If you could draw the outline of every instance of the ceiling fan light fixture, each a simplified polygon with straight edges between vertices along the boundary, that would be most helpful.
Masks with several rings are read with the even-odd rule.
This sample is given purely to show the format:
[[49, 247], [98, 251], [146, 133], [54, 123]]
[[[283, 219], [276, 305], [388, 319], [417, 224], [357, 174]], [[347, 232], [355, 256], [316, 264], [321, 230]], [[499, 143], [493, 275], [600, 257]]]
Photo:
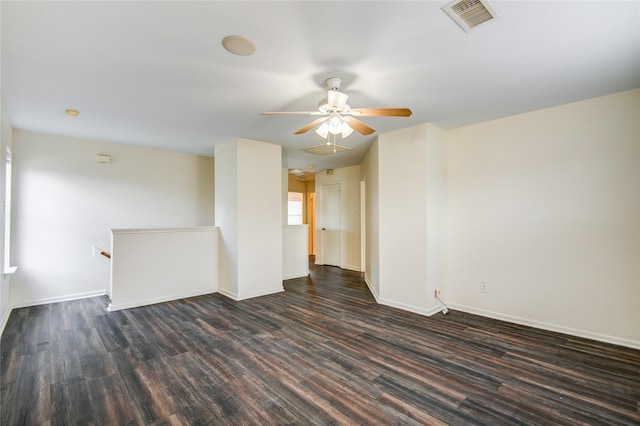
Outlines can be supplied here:
[[339, 116], [333, 116], [330, 120], [328, 126], [329, 133], [333, 134], [334, 135], [341, 134], [342, 132], [342, 126], [343, 122], [340, 118]]
[[317, 128], [315, 132], [321, 137], [325, 140], [328, 136], [329, 132], [329, 127], [327, 123], [325, 122], [323, 123], [322, 123], [320, 127]]
[[353, 133], [354, 129], [350, 127], [348, 123], [344, 122], [342, 124], [342, 137], [343, 139], [349, 136]]

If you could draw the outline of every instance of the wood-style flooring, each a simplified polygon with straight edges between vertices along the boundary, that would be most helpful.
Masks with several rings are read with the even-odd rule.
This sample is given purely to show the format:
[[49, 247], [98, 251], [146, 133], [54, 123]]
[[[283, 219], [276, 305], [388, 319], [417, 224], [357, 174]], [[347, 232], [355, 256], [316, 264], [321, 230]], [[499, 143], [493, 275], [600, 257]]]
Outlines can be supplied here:
[[562, 425], [567, 424], [640, 425], [640, 351], [507, 323], [455, 311], [445, 316], [425, 317], [376, 304], [360, 274], [331, 267], [313, 266], [310, 278], [285, 281], [286, 292], [238, 302], [216, 294], [110, 313], [106, 312], [106, 297], [94, 298], [13, 310], [1, 340], [1, 425], [111, 425], [128, 424], [239, 425], [331, 424], [368, 425], [415, 424]]

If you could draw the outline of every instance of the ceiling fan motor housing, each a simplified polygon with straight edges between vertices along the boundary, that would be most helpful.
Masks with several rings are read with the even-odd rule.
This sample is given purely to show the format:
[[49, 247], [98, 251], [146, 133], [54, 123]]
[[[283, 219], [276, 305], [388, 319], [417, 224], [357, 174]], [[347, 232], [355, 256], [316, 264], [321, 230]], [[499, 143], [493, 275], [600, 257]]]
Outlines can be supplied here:
[[338, 77], [332, 77], [325, 80], [325, 84], [329, 91], [330, 90], [335, 90], [335, 91], [339, 90], [342, 82], [342, 79]]

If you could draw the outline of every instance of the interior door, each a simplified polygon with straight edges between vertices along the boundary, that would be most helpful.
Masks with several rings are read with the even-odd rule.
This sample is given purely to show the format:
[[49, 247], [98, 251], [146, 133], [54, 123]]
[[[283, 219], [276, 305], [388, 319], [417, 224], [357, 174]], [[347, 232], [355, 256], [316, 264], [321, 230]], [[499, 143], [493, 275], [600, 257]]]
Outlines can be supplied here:
[[341, 266], [341, 236], [340, 213], [340, 183], [334, 183], [332, 184], [322, 184], [321, 214], [321, 237], [322, 263], [326, 265]]

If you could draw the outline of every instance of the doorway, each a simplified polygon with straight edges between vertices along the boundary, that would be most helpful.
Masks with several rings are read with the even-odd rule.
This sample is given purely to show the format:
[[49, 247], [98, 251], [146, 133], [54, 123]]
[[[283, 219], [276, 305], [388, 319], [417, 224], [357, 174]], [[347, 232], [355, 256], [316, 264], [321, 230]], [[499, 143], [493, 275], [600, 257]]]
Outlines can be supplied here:
[[316, 226], [315, 211], [316, 207], [315, 196], [315, 192], [307, 192], [307, 223], [309, 226], [309, 255], [315, 258], [316, 252]]
[[[289, 194], [296, 193], [296, 201], [302, 200], [302, 207], [301, 211], [298, 205], [294, 206], [291, 205], [291, 198], [287, 206], [288, 224], [308, 224], [308, 254], [311, 262], [315, 263], [317, 233], [316, 235], [316, 205], [315, 182], [315, 173], [296, 169], [290, 169], [288, 175], [288, 183], [287, 187]], [[293, 213], [292, 206], [296, 209]]]
[[323, 184], [321, 188], [321, 204], [320, 208], [321, 214], [321, 247], [322, 263], [326, 265], [337, 266], [341, 266], [341, 235], [340, 212], [340, 183], [333, 183], [331, 184]]

